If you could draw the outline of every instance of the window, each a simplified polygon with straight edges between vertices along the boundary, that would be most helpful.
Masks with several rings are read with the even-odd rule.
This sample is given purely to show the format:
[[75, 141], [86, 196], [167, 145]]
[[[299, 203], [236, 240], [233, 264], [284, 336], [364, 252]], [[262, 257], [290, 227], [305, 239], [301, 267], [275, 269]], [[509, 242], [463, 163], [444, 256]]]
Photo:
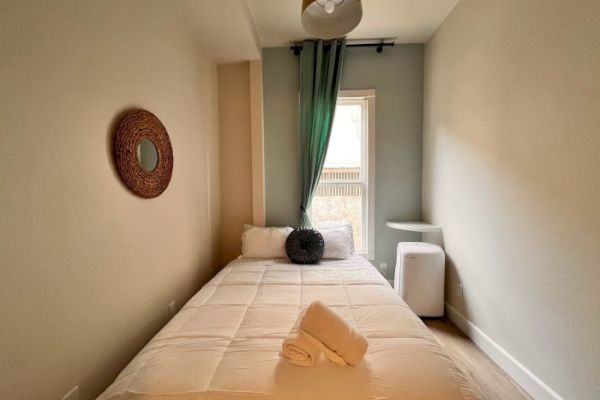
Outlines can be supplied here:
[[317, 189], [311, 205], [310, 216], [314, 226], [322, 226], [344, 224], [352, 224], [356, 252], [366, 256], [370, 259], [374, 259], [374, 245], [373, 241], [374, 225], [374, 214], [373, 210], [374, 198], [374, 129], [374, 90], [364, 91], [341, 91], [338, 97], [332, 131], [323, 169]]

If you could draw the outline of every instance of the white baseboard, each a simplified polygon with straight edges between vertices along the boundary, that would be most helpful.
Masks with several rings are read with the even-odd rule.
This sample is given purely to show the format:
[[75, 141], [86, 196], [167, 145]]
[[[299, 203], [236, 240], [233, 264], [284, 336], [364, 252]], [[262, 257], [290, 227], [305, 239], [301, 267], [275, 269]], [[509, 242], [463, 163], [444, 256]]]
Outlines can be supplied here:
[[486, 354], [498, 365], [532, 397], [536, 400], [564, 400], [560, 396], [509, 353], [495, 342], [485, 333], [450, 304], [445, 302], [447, 317], [460, 329]]

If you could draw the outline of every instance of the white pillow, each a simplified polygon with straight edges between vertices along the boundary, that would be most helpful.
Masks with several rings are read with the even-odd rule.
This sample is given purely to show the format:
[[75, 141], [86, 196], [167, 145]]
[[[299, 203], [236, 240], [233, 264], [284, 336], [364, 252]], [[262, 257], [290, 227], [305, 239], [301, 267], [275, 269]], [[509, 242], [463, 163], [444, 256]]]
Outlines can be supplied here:
[[322, 234], [324, 241], [324, 252], [322, 258], [325, 259], [346, 259], [351, 257], [354, 252], [354, 243], [352, 229], [351, 225], [343, 225], [339, 226], [316, 228]]
[[242, 235], [242, 257], [254, 259], [287, 258], [285, 246], [287, 238], [293, 229], [290, 227], [259, 227], [246, 225], [245, 231]]

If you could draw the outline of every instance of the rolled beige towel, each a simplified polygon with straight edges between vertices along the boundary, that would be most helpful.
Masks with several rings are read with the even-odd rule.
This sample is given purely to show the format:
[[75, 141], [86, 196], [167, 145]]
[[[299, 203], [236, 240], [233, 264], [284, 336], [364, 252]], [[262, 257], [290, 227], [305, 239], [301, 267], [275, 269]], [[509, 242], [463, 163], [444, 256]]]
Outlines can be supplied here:
[[319, 301], [314, 301], [307, 309], [302, 317], [300, 322], [299, 331], [303, 331], [324, 345], [326, 349], [322, 349], [325, 354], [329, 359], [337, 364], [343, 365], [339, 358], [353, 366], [357, 365], [363, 358], [368, 348], [368, 343], [365, 337], [357, 332], [337, 314], [325, 305]]
[[320, 344], [311, 336], [299, 329], [295, 329], [283, 340], [281, 355], [290, 363], [298, 366], [309, 367], [314, 365], [317, 361], [321, 352], [320, 349]]

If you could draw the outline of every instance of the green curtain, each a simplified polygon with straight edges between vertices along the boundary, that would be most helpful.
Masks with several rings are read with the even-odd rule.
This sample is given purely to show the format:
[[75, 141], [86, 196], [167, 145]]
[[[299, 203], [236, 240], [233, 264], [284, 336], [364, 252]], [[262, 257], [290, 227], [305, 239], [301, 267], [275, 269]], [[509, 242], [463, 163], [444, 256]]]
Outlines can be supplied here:
[[335, 111], [341, 76], [346, 44], [345, 39], [338, 39], [330, 41], [307, 41], [303, 43], [300, 59], [300, 99], [299, 122], [301, 169], [301, 186], [300, 227], [311, 227], [311, 222], [307, 212], [318, 184], [328, 146]]

